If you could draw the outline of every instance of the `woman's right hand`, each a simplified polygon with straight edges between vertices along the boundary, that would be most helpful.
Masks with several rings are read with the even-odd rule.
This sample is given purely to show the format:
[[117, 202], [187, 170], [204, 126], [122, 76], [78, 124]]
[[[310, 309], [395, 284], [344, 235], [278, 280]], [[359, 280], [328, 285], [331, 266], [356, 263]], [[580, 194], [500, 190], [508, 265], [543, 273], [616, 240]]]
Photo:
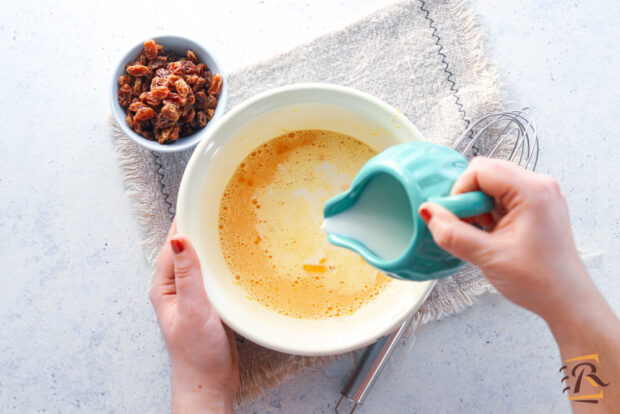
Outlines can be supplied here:
[[476, 222], [488, 228], [488, 232], [479, 229], [459, 219], [445, 208], [433, 203], [425, 203], [420, 206], [419, 214], [426, 223], [436, 243], [445, 250], [458, 257], [479, 267], [497, 290], [511, 301], [546, 318], [562, 310], [562, 305], [579, 294], [581, 285], [591, 283], [579, 256], [573, 240], [566, 201], [556, 181], [551, 177], [529, 171], [506, 161], [478, 157], [473, 159], [469, 166], [453, 186], [452, 194], [481, 190], [495, 199], [496, 206], [492, 214], [476, 217]]
[[[478, 224], [488, 227], [489, 231], [483, 231], [461, 220], [444, 208], [434, 203], [425, 203], [420, 206], [419, 213], [439, 246], [456, 256], [479, 267], [498, 291], [511, 301], [540, 315], [546, 320], [558, 344], [563, 362], [561, 383], [571, 398], [573, 413], [616, 413], [620, 403], [620, 322], [592, 281], [580, 259], [573, 240], [566, 201], [556, 181], [548, 176], [528, 171], [508, 162], [484, 158], [475, 158], [453, 187], [452, 193], [456, 194], [479, 190], [495, 198], [496, 206], [492, 213], [474, 218]], [[576, 373], [575, 361], [589, 358], [598, 363], [591, 370], [601, 382], [597, 388], [593, 386], [597, 404], [583, 404], [576, 384], [581, 382], [581, 375]]]

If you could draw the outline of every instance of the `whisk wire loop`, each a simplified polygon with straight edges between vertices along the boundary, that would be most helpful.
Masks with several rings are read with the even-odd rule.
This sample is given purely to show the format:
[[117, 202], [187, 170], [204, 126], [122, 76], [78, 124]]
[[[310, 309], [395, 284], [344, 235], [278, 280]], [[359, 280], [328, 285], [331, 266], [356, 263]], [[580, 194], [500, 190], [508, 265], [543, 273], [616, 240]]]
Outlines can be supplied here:
[[506, 159], [528, 169], [535, 170], [538, 160], [539, 148], [535, 123], [530, 117], [528, 107], [517, 111], [497, 112], [486, 115], [471, 123], [465, 131], [456, 140], [451, 148], [458, 151], [460, 147], [465, 146], [461, 151], [468, 158], [478, 155]]

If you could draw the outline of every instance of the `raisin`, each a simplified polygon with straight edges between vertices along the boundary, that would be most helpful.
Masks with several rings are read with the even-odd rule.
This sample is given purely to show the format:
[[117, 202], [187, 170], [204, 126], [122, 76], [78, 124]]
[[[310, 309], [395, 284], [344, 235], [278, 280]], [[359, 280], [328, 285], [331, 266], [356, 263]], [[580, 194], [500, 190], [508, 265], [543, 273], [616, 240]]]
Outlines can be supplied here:
[[155, 107], [159, 105], [161, 100], [159, 99], [150, 92], [148, 92], [146, 96], [146, 101], [148, 104], [149, 105]]
[[162, 69], [158, 69], [155, 73], [157, 77], [163, 78], [167, 78], [169, 75], [169, 71], [165, 69], [161, 68]]
[[118, 82], [119, 86], [122, 86], [131, 82], [131, 77], [128, 75], [123, 75], [119, 77]]
[[142, 136], [147, 139], [152, 140], [153, 140], [153, 133], [149, 131], [143, 130], [141, 133]]
[[214, 96], [218, 95], [221, 91], [223, 82], [222, 77], [219, 73], [216, 73], [212, 78], [210, 83], [209, 90], [208, 88], [209, 95], [214, 95]]
[[155, 111], [151, 108], [147, 107], [144, 107], [139, 109], [134, 117], [134, 122], [147, 120], [152, 118], [156, 116], [156, 115]]
[[147, 59], [144, 53], [142, 52], [141, 52], [138, 57], [135, 63], [135, 65], [146, 65], [147, 61]]
[[143, 65], [134, 65], [132, 66], [128, 66], [127, 68], [127, 72], [132, 76], [138, 77], [143, 76], [145, 76], [149, 71], [148, 67]]
[[176, 122], [179, 118], [180, 117], [179, 110], [176, 105], [169, 103], [165, 103], [161, 110], [161, 114], [168, 119]]
[[190, 106], [194, 104], [195, 102], [195, 96], [192, 90], [190, 89], [189, 93], [186, 99], [186, 104]]
[[216, 108], [218, 102], [217, 98], [211, 95], [210, 94], [207, 98], [207, 102], [206, 109], [212, 109]]
[[207, 66], [203, 63], [199, 63], [196, 67], [196, 74], [201, 77], [205, 77], [206, 71], [208, 70]]
[[194, 84], [192, 85], [192, 89], [195, 93], [196, 92], [200, 90], [203, 89], [204, 85], [206, 84], [206, 80], [204, 78], [200, 77], [198, 77], [198, 78]]
[[162, 56], [157, 57], [148, 63], [148, 69], [152, 71], [157, 71], [155, 70], [163, 69], [166, 65], [167, 61], [166, 57]]
[[175, 123], [176, 122], [165, 117], [163, 113], [158, 113], [157, 118], [156, 126], [161, 129], [167, 129], [172, 127]]
[[150, 84], [151, 89], [158, 87], [165, 86], [167, 86], [168, 82], [169, 81], [165, 78], [157, 77], [157, 76], [153, 78]]
[[174, 86], [176, 82], [180, 79], [182, 79], [177, 75], [170, 75], [167, 79], [169, 87], [170, 86]]
[[168, 87], [166, 86], [156, 86], [158, 87], [153, 87], [151, 88], [151, 92], [152, 96], [160, 100], [164, 99], [169, 95], [170, 91]]
[[188, 123], [192, 121], [195, 116], [195, 111], [194, 109], [190, 107], [190, 109], [188, 113], [183, 115], [182, 122], [184, 123]]
[[164, 49], [163, 46], [158, 44], [157, 47], [158, 55], [164, 54], [163, 53]]
[[142, 79], [140, 78], [136, 78], [134, 82], [133, 89], [132, 88], [133, 95], [138, 96], [141, 94], [142, 90]]
[[144, 52], [146, 56], [149, 60], [152, 60], [156, 58], [158, 54], [158, 46], [154, 40], [147, 40], [144, 44]]
[[181, 97], [176, 93], [173, 93], [171, 92], [166, 100], [172, 102], [177, 105], [180, 106], [184, 105], [186, 103], [186, 99]]
[[161, 144], [165, 143], [169, 138], [173, 128], [172, 127], [170, 128], [161, 130], [160, 137], [158, 138], [158, 142]]
[[186, 83], [191, 86], [195, 84], [195, 83], [198, 79], [199, 78], [198, 75], [194, 74], [192, 75], [186, 76], [185, 79]]
[[196, 115], [196, 119], [199, 127], [202, 128], [206, 126], [207, 122], [207, 117], [205, 113], [201, 111], [198, 111]]
[[189, 75], [195, 74], [196, 69], [196, 65], [192, 62], [188, 60], [184, 62], [183, 61], [182, 67], [184, 74]]
[[200, 91], [195, 94], [195, 106], [199, 109], [207, 109], [207, 96], [205, 92], [204, 91]]
[[192, 62], [195, 64], [197, 64], [199, 63], [198, 59], [196, 55], [192, 50], [188, 50], [187, 53], [187, 58]]
[[132, 102], [129, 106], [128, 110], [130, 111], [137, 112], [139, 109], [147, 107], [145, 104], [138, 100], [136, 102]]
[[207, 115], [207, 119], [210, 120], [213, 118], [214, 114], [214, 110], [213, 109], [209, 109], [206, 111]]
[[178, 140], [179, 136], [180, 128], [178, 124], [177, 124], [175, 125], [174, 125], [171, 131], [169, 136], [169, 140], [173, 142], [177, 140]]
[[167, 67], [166, 67], [169, 72], [179, 76], [183, 75], [182, 64], [181, 62], [177, 61], [176, 62], [172, 62], [167, 64]]
[[139, 97], [139, 100], [143, 103], [147, 103], [148, 92], [142, 92]]
[[185, 97], [189, 94], [190, 90], [189, 86], [187, 84], [183, 79], [179, 79], [175, 84], [175, 87], [179, 96], [184, 97]]
[[126, 107], [130, 105], [132, 98], [132, 90], [129, 84], [123, 84], [119, 90], [118, 96], [118, 100], [119, 104], [123, 107]]
[[125, 120], [130, 128], [133, 128], [133, 122], [132, 115], [128, 112], [127, 111], [125, 118]]
[[188, 124], [184, 124], [181, 128], [180, 136], [183, 137], [190, 135], [194, 133], [194, 131], [190, 125]]
[[[155, 130], [155, 139], [159, 142], [157, 143], [163, 144], [171, 140], [174, 130], [174, 125], [167, 128], [162, 128], [156, 127]], [[173, 139], [175, 140], [178, 139], [178, 132], [177, 134], [177, 138]]]

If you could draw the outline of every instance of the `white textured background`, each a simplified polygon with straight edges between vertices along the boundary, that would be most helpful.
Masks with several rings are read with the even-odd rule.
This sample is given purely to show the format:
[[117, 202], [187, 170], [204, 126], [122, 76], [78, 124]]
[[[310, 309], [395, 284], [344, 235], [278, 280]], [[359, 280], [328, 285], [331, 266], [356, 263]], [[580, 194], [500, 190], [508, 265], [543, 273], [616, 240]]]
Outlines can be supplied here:
[[[150, 34], [179, 33], [202, 40], [232, 70], [337, 29], [392, 1], [386, 0], [355, 0], [186, 2], [186, 8], [178, 2], [121, 1], [95, 2], [46, 2], [29, 0], [2, 4], [0, 15], [0, 128], [0, 198], [3, 211], [0, 220], [0, 413], [73, 412], [163, 413], [169, 411], [169, 362], [146, 294], [149, 276], [140, 247], [141, 234], [126, 197], [106, 127], [110, 69], [129, 46]], [[586, 251], [603, 253], [588, 261], [590, 272], [616, 312], [620, 312], [620, 281], [618, 277], [620, 232], [618, 87], [620, 83], [619, 37], [620, 5], [615, 0], [546, 2], [474, 0], [472, 4], [489, 36], [490, 54], [497, 62], [509, 96], [516, 104], [532, 106], [543, 146], [539, 169], [558, 177], [569, 200], [577, 243]], [[414, 346], [402, 345], [359, 413], [539, 413], [566, 412], [570, 408], [561, 393], [558, 351], [542, 320], [490, 294], [467, 312], [421, 328]], [[240, 413], [323, 413], [332, 410], [352, 361], [343, 360], [290, 381], [255, 403], [239, 408]]]

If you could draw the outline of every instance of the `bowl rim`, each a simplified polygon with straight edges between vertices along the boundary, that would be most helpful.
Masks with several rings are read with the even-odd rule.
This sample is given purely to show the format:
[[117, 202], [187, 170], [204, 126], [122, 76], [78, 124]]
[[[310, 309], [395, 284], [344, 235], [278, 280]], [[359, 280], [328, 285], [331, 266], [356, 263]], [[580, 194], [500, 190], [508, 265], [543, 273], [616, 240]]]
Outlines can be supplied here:
[[[222, 299], [215, 297], [214, 293], [206, 289], [211, 302], [221, 319], [232, 329], [244, 337], [257, 344], [276, 351], [297, 355], [314, 356], [323, 356], [340, 354], [362, 348], [375, 342], [382, 335], [388, 335], [416, 312], [431, 292], [437, 280], [430, 280], [422, 282], [418, 282], [426, 285], [421, 295], [415, 300], [411, 299], [411, 306], [396, 318], [384, 324], [383, 328], [384, 332], [380, 336], [370, 331], [359, 335], [360, 339], [343, 342], [335, 341], [323, 344], [321, 348], [310, 349], [298, 346], [293, 342], [286, 343], [276, 338], [266, 338], [242, 323], [238, 323], [237, 318], [219, 310], [227, 308]], [[382, 100], [372, 95], [350, 87], [326, 83], [298, 83], [270, 89], [247, 99], [233, 108], [221, 118], [216, 127], [210, 130], [195, 150], [186, 167], [180, 184], [177, 201], [177, 229], [179, 233], [187, 235], [185, 231], [190, 225], [186, 223], [187, 211], [186, 200], [191, 191], [188, 177], [200, 162], [204, 161], [201, 156], [207, 146], [212, 145], [212, 138], [229, 121], [263, 100], [272, 98], [277, 95], [306, 90], [345, 93], [367, 101], [393, 113], [400, 112]], [[413, 133], [422, 136], [418, 129], [407, 118], [400, 118], [401, 127], [409, 128]], [[203, 279], [209, 277], [203, 271]]]
[[[145, 38], [127, 50], [112, 69], [109, 93], [109, 102], [112, 114], [120, 130], [137, 144], [149, 150], [161, 153], [170, 153], [182, 151], [195, 146], [203, 139], [205, 132], [223, 116], [227, 106], [228, 90], [228, 80], [222, 64], [210, 50], [200, 43], [190, 38], [173, 34], [161, 34], [159, 35]], [[118, 89], [118, 73], [129, 61], [137, 56], [145, 41], [153, 39], [159, 44], [172, 40], [188, 45], [187, 49], [198, 50], [197, 54], [206, 56], [213, 61], [213, 65], [208, 65], [212, 73], [219, 73], [222, 77], [222, 87], [213, 118], [209, 121], [205, 127], [191, 135], [181, 138], [173, 144], [160, 144], [156, 141], [148, 140], [129, 128], [125, 120], [126, 111], [120, 106], [117, 99]]]

